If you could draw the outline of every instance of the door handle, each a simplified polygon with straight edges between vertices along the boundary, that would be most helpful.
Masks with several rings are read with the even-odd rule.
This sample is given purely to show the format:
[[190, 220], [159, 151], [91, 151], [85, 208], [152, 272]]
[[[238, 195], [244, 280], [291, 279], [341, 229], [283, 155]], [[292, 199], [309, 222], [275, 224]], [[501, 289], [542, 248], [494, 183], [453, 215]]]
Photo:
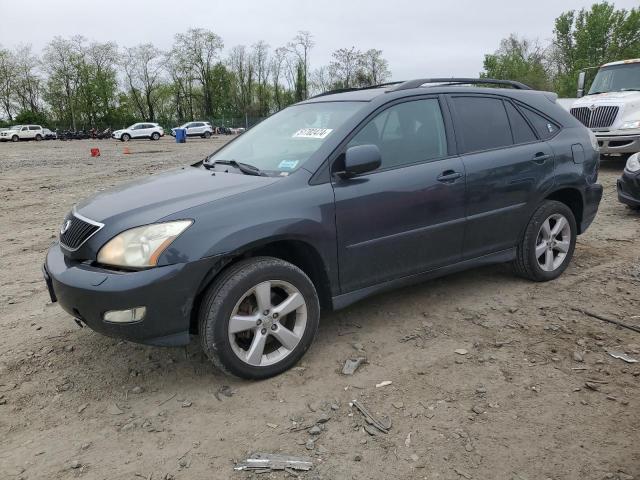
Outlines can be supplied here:
[[453, 171], [454, 170], [449, 170], [445, 171], [437, 177], [438, 182], [450, 183], [455, 181], [463, 176], [462, 173]]
[[536, 154], [535, 154], [532, 160], [534, 162], [539, 164], [543, 164], [547, 159], [551, 158], [551, 155], [547, 154], [542, 153], [544, 152], [540, 152]]

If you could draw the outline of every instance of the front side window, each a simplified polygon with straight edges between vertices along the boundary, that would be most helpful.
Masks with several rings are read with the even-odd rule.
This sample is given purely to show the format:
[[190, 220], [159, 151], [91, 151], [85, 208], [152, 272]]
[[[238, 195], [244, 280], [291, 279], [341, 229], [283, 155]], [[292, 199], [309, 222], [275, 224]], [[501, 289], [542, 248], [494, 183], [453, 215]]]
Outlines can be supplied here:
[[253, 165], [268, 174], [276, 175], [293, 172], [303, 166], [337, 129], [345, 123], [353, 114], [367, 104], [362, 102], [337, 102], [319, 102], [294, 105], [275, 114], [261, 122], [208, 158], [207, 163], [218, 161], [235, 161]]
[[447, 143], [444, 123], [438, 100], [434, 99], [423, 99], [396, 104], [381, 112], [371, 120], [352, 138], [347, 147], [371, 144], [375, 145], [380, 149], [382, 163], [380, 168], [390, 168], [440, 158], [447, 156]]
[[457, 116], [456, 131], [460, 132], [466, 153], [505, 147], [513, 144], [509, 122], [505, 108], [501, 99], [488, 97], [473, 96], [461, 96], [452, 98]]

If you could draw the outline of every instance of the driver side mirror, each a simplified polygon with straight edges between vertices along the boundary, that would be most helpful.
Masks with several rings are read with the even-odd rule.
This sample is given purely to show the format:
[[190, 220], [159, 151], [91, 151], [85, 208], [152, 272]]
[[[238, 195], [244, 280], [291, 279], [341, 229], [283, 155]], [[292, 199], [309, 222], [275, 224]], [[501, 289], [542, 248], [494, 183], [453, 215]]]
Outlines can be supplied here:
[[366, 173], [375, 170], [381, 166], [381, 155], [378, 147], [372, 143], [368, 145], [361, 145], [348, 148], [345, 153], [344, 164], [344, 171], [340, 172], [336, 173], [345, 178], [349, 178], [359, 174]]
[[585, 84], [586, 72], [585, 71], [581, 71], [578, 76], [577, 97], [580, 98], [584, 95], [584, 88]]

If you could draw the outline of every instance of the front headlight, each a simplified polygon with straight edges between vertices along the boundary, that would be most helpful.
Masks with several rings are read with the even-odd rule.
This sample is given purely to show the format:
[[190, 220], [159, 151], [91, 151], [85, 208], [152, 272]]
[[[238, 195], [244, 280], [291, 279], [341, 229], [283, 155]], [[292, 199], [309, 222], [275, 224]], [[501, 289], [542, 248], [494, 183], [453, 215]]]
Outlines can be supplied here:
[[640, 154], [638, 153], [631, 155], [628, 159], [625, 168], [626, 170], [633, 173], [638, 172], [640, 171]]
[[620, 128], [621, 129], [640, 129], [640, 120], [635, 120], [637, 121], [627, 121], [622, 124]]
[[97, 260], [101, 264], [113, 266], [139, 268], [156, 266], [161, 253], [185, 230], [192, 224], [193, 220], [182, 220], [170, 222], [154, 224], [138, 227], [125, 231], [114, 237], [102, 247], [98, 253]]

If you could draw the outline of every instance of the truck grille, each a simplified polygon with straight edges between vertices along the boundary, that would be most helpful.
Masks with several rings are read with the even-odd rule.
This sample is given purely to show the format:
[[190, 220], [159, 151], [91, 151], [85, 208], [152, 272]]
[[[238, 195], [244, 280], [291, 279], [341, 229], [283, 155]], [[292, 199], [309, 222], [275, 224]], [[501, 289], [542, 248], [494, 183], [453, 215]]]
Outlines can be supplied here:
[[587, 127], [592, 128], [607, 128], [612, 125], [616, 118], [619, 110], [619, 106], [598, 106], [593, 110], [588, 107], [575, 107], [570, 110], [571, 114]]
[[104, 226], [100, 223], [91, 221], [87, 219], [80, 218], [73, 213], [71, 213], [65, 218], [60, 231], [60, 243], [69, 250], [76, 250], [93, 235]]

